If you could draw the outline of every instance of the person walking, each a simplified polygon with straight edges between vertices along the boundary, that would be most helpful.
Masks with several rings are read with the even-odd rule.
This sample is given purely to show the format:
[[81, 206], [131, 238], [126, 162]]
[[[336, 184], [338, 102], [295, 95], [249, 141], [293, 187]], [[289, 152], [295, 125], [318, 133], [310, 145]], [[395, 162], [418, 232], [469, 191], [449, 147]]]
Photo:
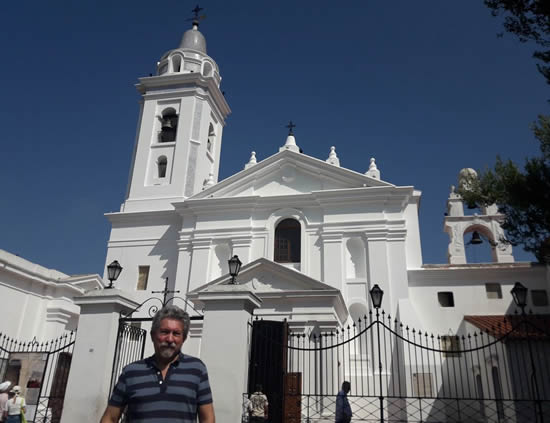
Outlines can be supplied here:
[[266, 395], [262, 393], [262, 387], [259, 383], [256, 386], [255, 392], [251, 395], [248, 407], [249, 407], [250, 423], [265, 423], [268, 418], [268, 400]]
[[190, 320], [189, 315], [177, 306], [167, 305], [154, 315], [150, 333], [155, 351], [154, 355], [126, 366], [122, 371], [100, 423], [118, 423], [125, 407], [127, 422], [154, 423], [158, 422], [183, 423], [196, 423], [198, 417], [199, 423], [215, 423], [215, 419], [212, 396], [206, 367], [200, 359], [181, 353], [181, 347], [189, 332]]
[[335, 423], [347, 423], [351, 422], [352, 412], [347, 395], [351, 389], [351, 384], [347, 381], [342, 382], [341, 390], [337, 393], [336, 404], [336, 410]]
[[26, 406], [24, 398], [20, 396], [21, 390], [19, 386], [15, 386], [8, 392], [8, 400], [5, 404], [4, 407], [5, 423], [22, 423], [22, 416], [25, 412], [25, 406]]
[[11, 385], [11, 381], [4, 381], [4, 382], [0, 384], [0, 422], [5, 422], [4, 411], [6, 402], [8, 401], [8, 392]]

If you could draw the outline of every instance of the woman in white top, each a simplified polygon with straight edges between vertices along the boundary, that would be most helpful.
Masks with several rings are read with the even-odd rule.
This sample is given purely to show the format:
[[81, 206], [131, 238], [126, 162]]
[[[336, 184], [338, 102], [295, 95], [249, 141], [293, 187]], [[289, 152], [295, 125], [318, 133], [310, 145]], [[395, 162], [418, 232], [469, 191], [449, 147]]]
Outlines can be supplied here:
[[20, 392], [19, 386], [15, 386], [9, 393], [9, 397], [4, 407], [4, 415], [6, 416], [5, 423], [21, 423], [21, 413], [25, 413], [25, 401], [23, 397], [19, 396]]

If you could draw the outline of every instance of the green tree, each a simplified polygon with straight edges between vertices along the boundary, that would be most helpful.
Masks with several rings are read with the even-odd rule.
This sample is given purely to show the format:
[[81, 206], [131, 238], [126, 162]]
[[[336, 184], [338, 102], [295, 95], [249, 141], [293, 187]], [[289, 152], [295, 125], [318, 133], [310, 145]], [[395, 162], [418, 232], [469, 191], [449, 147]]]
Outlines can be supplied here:
[[521, 42], [525, 42], [532, 41], [545, 49], [536, 51], [533, 55], [536, 59], [540, 60], [543, 64], [536, 64], [538, 69], [550, 85], [550, 1], [546, 0], [484, 0], [485, 5], [490, 8], [494, 16], [504, 14], [504, 27], [506, 31], [517, 35]]
[[519, 169], [517, 165], [510, 160], [505, 161], [498, 157], [494, 169], [487, 169], [476, 178], [471, 178], [468, 182], [467, 189], [461, 188], [459, 191], [468, 207], [478, 207], [497, 204], [500, 212], [506, 216], [503, 226], [507, 233], [508, 241], [515, 245], [522, 245], [525, 250], [534, 253], [540, 262], [550, 263], [550, 117], [541, 115], [533, 126], [534, 135], [540, 141], [541, 157], [528, 158], [523, 171]]

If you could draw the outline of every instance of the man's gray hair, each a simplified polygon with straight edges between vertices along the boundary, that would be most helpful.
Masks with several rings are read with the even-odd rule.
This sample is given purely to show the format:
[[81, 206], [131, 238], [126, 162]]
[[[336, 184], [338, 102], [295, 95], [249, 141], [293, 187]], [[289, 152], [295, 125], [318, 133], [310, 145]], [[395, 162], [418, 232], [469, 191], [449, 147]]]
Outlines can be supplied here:
[[162, 319], [171, 319], [180, 321], [183, 325], [183, 334], [185, 339], [189, 331], [190, 322], [190, 318], [188, 313], [184, 311], [180, 308], [174, 305], [166, 305], [156, 313], [154, 317], [152, 322], [151, 333], [155, 333], [160, 327]]

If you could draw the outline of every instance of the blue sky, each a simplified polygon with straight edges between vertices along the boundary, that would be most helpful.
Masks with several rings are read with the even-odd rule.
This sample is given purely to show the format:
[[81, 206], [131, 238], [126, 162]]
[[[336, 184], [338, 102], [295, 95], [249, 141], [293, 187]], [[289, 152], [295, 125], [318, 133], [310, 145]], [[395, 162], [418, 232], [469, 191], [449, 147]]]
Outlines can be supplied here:
[[[539, 113], [547, 113], [547, 86], [535, 68], [531, 45], [521, 44], [511, 35], [495, 36], [502, 31], [500, 18], [493, 18], [481, 1], [450, 2], [364, 1], [359, 2], [297, 1], [203, 1], [207, 18], [200, 27], [208, 42], [208, 52], [220, 66], [223, 88], [232, 111], [224, 131], [220, 180], [242, 169], [253, 149], [261, 160], [276, 152], [285, 139], [288, 119], [296, 121], [295, 137], [305, 153], [324, 160], [334, 144], [342, 166], [364, 173], [370, 157], [375, 157], [383, 179], [398, 185], [413, 185], [423, 192], [420, 217], [424, 263], [445, 263], [448, 238], [443, 231], [443, 215], [449, 190], [462, 167], [482, 168], [493, 165], [496, 153], [522, 164], [527, 156], [538, 154], [538, 145], [528, 127]], [[102, 273], [110, 227], [102, 213], [118, 210], [124, 199], [139, 110], [136, 78], [154, 73], [156, 63], [164, 52], [178, 46], [195, 2], [152, 3], [148, 1], [54, 1], [6, 2], [0, 17], [3, 85], [0, 105], [2, 206], [0, 210], [0, 247], [45, 266], [69, 273]], [[516, 247], [515, 254], [520, 261], [533, 259]]]

